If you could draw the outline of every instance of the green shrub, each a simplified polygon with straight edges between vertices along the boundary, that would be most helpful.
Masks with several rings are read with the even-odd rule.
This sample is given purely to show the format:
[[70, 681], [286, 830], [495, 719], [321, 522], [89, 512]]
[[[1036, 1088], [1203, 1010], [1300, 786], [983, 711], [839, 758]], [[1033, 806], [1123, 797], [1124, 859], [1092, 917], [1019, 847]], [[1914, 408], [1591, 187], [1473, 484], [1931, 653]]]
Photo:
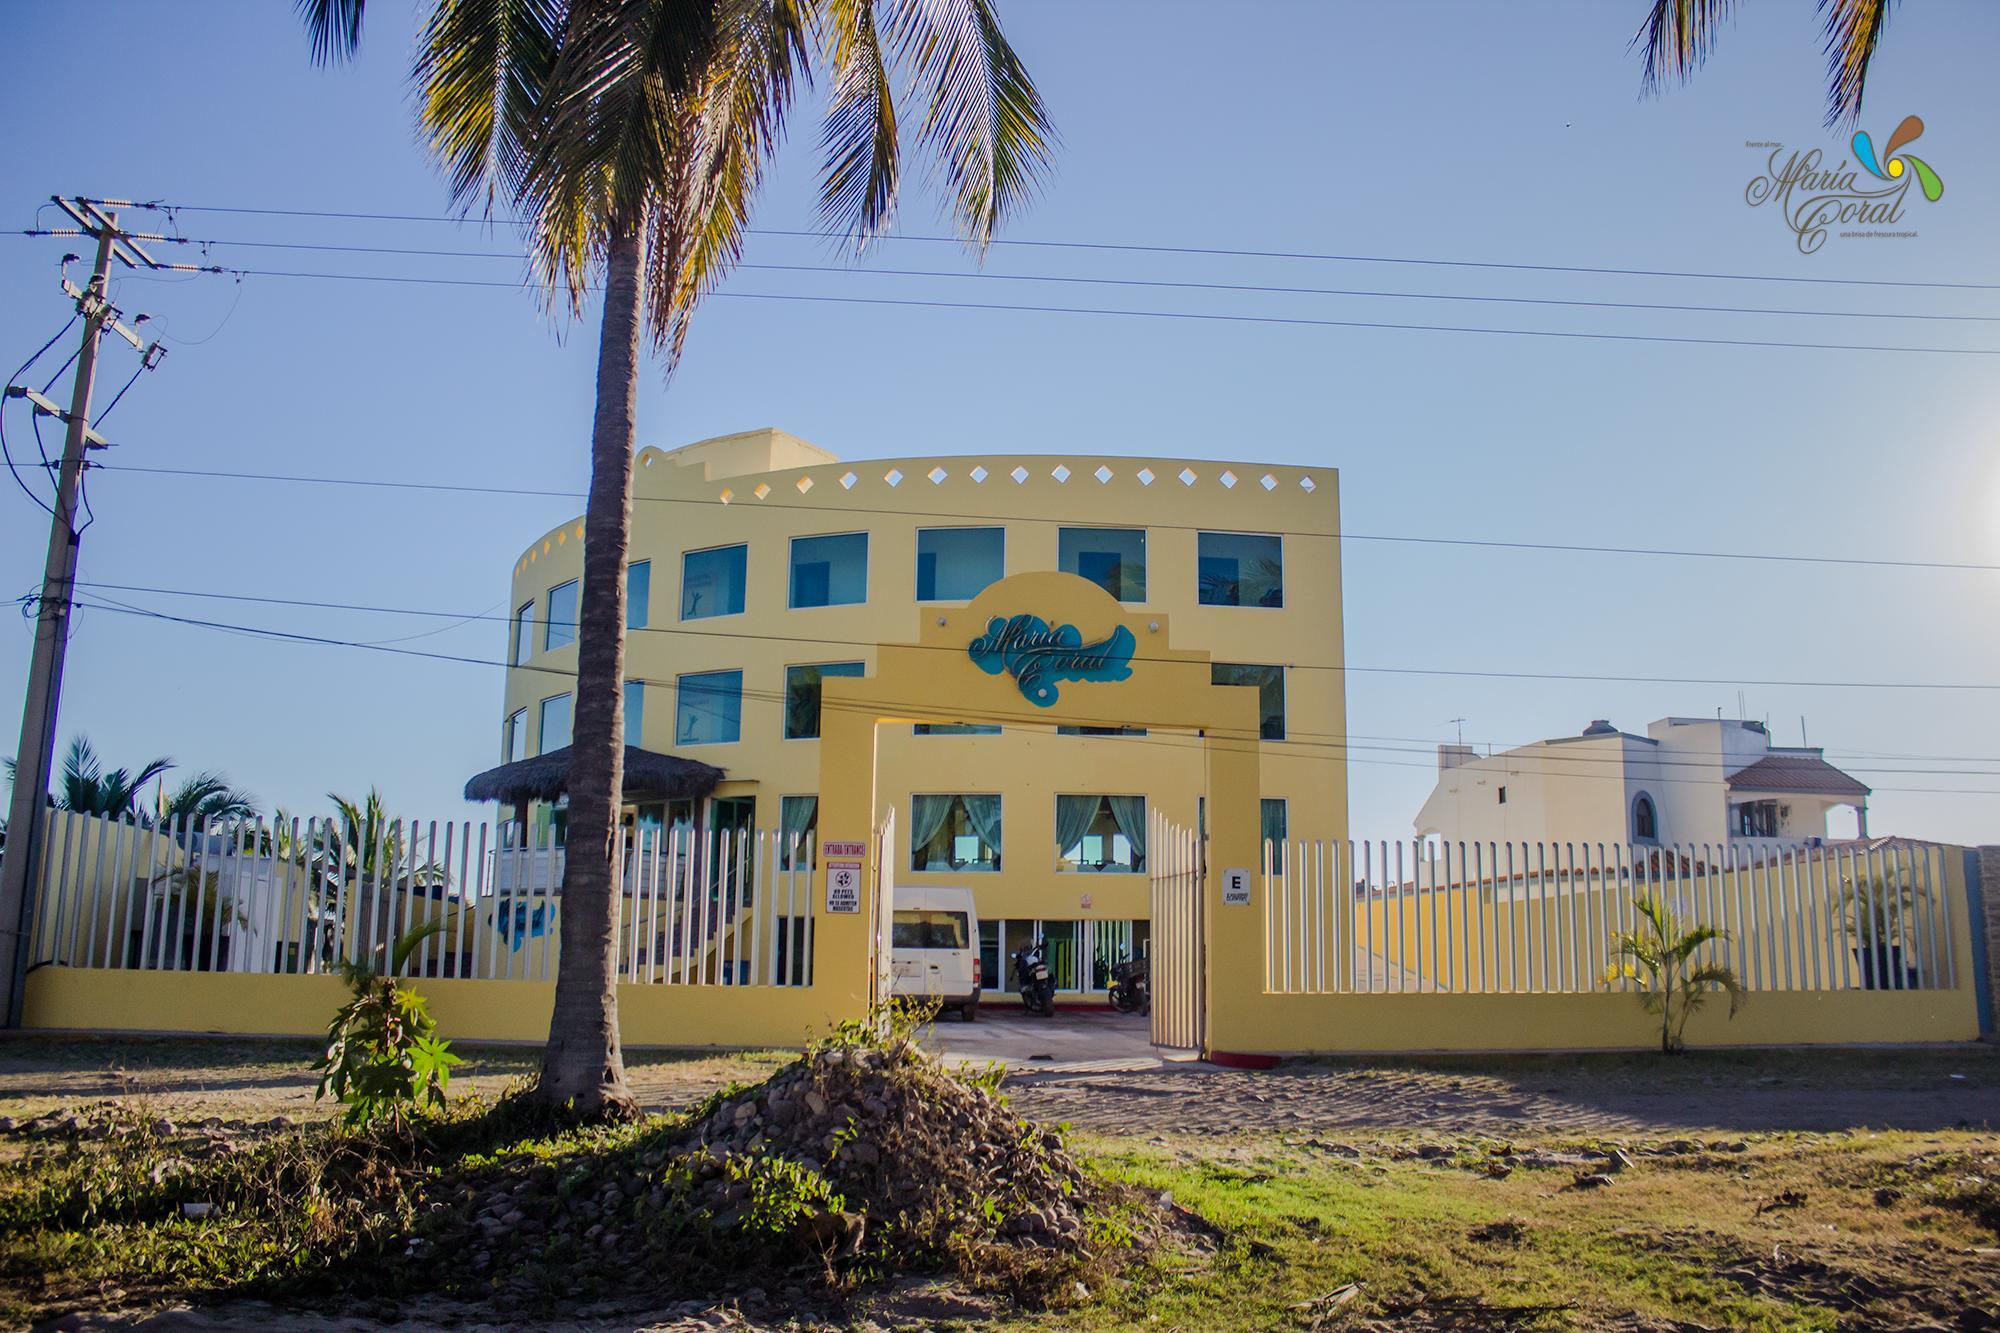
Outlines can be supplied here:
[[386, 974], [369, 963], [342, 962], [339, 969], [354, 995], [329, 1024], [327, 1048], [312, 1066], [321, 1075], [315, 1097], [331, 1095], [346, 1105], [345, 1120], [351, 1125], [363, 1125], [385, 1117], [398, 1125], [417, 1107], [443, 1108], [452, 1068], [463, 1063], [436, 1034], [437, 1026], [422, 996], [400, 983], [396, 976], [412, 951], [442, 925], [437, 922], [409, 931], [396, 942]]

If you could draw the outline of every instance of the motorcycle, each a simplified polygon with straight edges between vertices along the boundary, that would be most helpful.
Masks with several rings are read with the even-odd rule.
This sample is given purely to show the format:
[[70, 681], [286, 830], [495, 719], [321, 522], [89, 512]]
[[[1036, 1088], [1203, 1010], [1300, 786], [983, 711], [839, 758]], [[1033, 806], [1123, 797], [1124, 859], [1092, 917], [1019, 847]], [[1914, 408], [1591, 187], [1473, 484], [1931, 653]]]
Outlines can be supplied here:
[[1128, 1014], [1150, 1010], [1149, 975], [1148, 959], [1143, 957], [1128, 959], [1113, 966], [1110, 973], [1112, 983], [1109, 992], [1110, 1004], [1121, 1013]]
[[1015, 951], [1011, 960], [1014, 985], [1021, 997], [1023, 1008], [1029, 1013], [1053, 1017], [1055, 985], [1045, 958], [1046, 944], [1038, 938], [1034, 943]]

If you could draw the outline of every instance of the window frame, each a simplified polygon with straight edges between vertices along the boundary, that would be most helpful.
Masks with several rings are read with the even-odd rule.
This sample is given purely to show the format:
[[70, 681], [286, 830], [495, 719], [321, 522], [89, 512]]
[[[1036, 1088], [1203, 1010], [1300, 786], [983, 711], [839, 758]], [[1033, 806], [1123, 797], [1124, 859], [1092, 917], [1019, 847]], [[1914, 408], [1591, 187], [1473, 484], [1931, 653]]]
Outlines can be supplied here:
[[642, 747], [645, 709], [646, 680], [639, 678], [632, 678], [624, 681], [622, 689], [623, 729], [624, 744], [635, 747]]
[[[1285, 539], [1282, 533], [1212, 529], [1201, 529], [1197, 531], [1196, 556], [1196, 592], [1198, 605], [1266, 610], [1283, 610], [1285, 605], [1286, 566]], [[1233, 601], [1210, 600], [1206, 595], [1207, 582], [1201, 572], [1203, 540], [1211, 537], [1224, 538], [1252, 538], [1267, 539], [1277, 544], [1277, 602], [1247, 601], [1242, 598], [1242, 580], [1240, 572], [1235, 586], [1237, 599]]]
[[514, 619], [511, 666], [524, 666], [530, 659], [534, 650], [533, 646], [535, 618], [534, 614], [539, 598], [530, 598], [526, 603], [517, 608]]
[[[739, 668], [722, 668], [713, 670], [676, 673], [674, 747], [732, 744], [739, 743], [742, 738], [743, 669]], [[681, 729], [686, 683], [691, 680], [734, 675], [736, 679], [735, 696], [735, 735], [727, 738], [700, 740], [683, 739]]]
[[964, 803], [966, 796], [991, 796], [1001, 802], [1003, 847], [986, 847], [990, 854], [989, 864], [972, 863], [935, 865], [916, 865], [918, 847], [907, 845], [906, 864], [911, 874], [989, 874], [1002, 872], [1004, 868], [1005, 806], [1004, 793], [999, 791], [972, 791], [950, 792], [924, 791], [910, 793], [912, 810], [916, 796], [950, 796], [954, 804], [939, 832], [949, 840], [964, 835], [953, 831], [953, 818], [962, 817], [972, 836], [979, 837], [982, 846], [987, 846], [974, 827]]
[[[787, 610], [795, 610], [864, 605], [869, 602], [870, 580], [870, 532], [866, 528], [833, 532], [793, 535], [789, 540], [787, 550]], [[797, 601], [798, 545], [802, 542], [858, 537], [861, 541], [861, 595], [858, 599], [818, 602], [802, 605]], [[832, 581], [829, 577], [829, 598], [831, 597]]]
[[789, 664], [785, 667], [782, 728], [781, 737], [785, 740], [819, 740], [822, 732], [823, 698], [816, 698], [813, 717], [815, 729], [809, 734], [794, 734], [792, 728], [792, 678], [794, 672], [810, 670], [820, 673], [818, 680], [821, 687], [827, 677], [825, 668], [854, 666], [858, 670], [834, 672], [835, 678], [858, 678], [866, 676], [866, 662], [861, 660], [841, 660], [828, 662]]
[[1103, 589], [1123, 605], [1145, 605], [1150, 599], [1150, 548], [1147, 525], [1057, 524], [1057, 569], [1103, 588], [1103, 584], [1076, 569], [1067, 568], [1063, 552], [1065, 535], [1072, 533], [1083, 534], [1117, 532], [1139, 534], [1139, 555], [1138, 596], [1128, 598], [1123, 591], [1132, 582], [1121, 566], [1119, 592]]
[[[1657, 845], [1659, 841], [1659, 802], [1647, 791], [1642, 789], [1634, 794], [1631, 804], [1629, 818], [1630, 841], [1638, 845]], [[1652, 826], [1651, 832], [1641, 834], [1639, 824], [1639, 813], [1642, 802], [1649, 813]]]
[[[552, 586], [547, 594], [548, 613], [543, 622], [542, 651], [547, 652], [574, 645], [580, 626], [580, 576]], [[577, 604], [575, 618], [559, 621], [555, 613], [556, 595], [565, 589], [575, 589]], [[567, 626], [568, 636], [561, 644], [553, 641], [559, 624]]]
[[[746, 614], [748, 606], [749, 542], [731, 542], [682, 550], [678, 604], [680, 621], [699, 620]], [[692, 557], [709, 555], [739, 549], [743, 552], [740, 586], [743, 606], [732, 610], [690, 614], [688, 608], [688, 562]]]
[[[1059, 792], [1054, 795], [1052, 811], [1052, 833], [1060, 824], [1060, 810], [1064, 799], [1096, 799], [1098, 806], [1092, 822], [1093, 829], [1100, 819], [1111, 821], [1112, 833], [1099, 835], [1087, 828], [1077, 844], [1080, 852], [1085, 838], [1101, 836], [1109, 840], [1114, 837], [1125, 837], [1128, 850], [1132, 847], [1129, 837], [1119, 828], [1109, 803], [1111, 796], [1136, 797], [1142, 802], [1142, 823], [1152, 808], [1149, 794], [1137, 792], [1092, 793], [1088, 792]], [[1143, 875], [1148, 872], [1144, 853], [1132, 851], [1133, 862], [1126, 864], [1108, 861], [1103, 864], [1087, 864], [1079, 860], [1071, 861], [1065, 848], [1058, 846], [1055, 850], [1054, 868], [1056, 874], [1121, 875]]]
[[1265, 733], [1266, 722], [1262, 714], [1264, 681], [1254, 682], [1260, 693], [1260, 743], [1284, 742], [1288, 735], [1288, 711], [1287, 668], [1281, 664], [1251, 662], [1211, 661], [1211, 684], [1232, 688], [1251, 688], [1251, 683], [1230, 681], [1219, 682], [1215, 680], [1215, 670], [1224, 668], [1253, 669], [1275, 672], [1277, 684], [1277, 735]]
[[[527, 758], [527, 726], [528, 708], [524, 706], [509, 714], [503, 724], [503, 763], [518, 762]], [[519, 757], [513, 753], [517, 740], [521, 751]]]
[[[650, 557], [642, 560], [630, 561], [626, 564], [625, 581], [626, 607], [625, 622], [627, 630], [648, 628], [650, 619], [651, 561]], [[633, 574], [635, 570], [643, 570], [644, 593], [636, 599], [633, 595]]]
[[571, 738], [563, 742], [566, 746], [573, 742], [574, 710], [574, 691], [564, 691], [539, 699], [536, 710], [536, 755], [546, 754], [552, 749], [560, 749], [564, 746], [548, 746], [546, 738], [547, 710], [549, 705], [558, 700], [567, 700], [569, 704], [569, 728], [572, 733]]
[[[915, 528], [913, 583], [916, 603], [927, 605], [961, 605], [969, 603], [988, 587], [1006, 578], [1006, 526], [1002, 524], [962, 524]], [[923, 596], [923, 545], [926, 534], [952, 532], [996, 533], [999, 539], [998, 571], [970, 596], [964, 597]], [[935, 576], [932, 589], [935, 595]]]

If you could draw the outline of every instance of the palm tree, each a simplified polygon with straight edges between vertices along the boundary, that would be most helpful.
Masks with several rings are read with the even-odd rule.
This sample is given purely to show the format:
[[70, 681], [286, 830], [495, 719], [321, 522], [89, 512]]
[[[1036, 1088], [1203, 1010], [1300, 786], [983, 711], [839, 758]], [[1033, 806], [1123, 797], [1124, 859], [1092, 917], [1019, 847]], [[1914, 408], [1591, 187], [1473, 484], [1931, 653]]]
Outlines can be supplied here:
[[[1894, 0], [1819, 0], [1828, 70], [1828, 105], [1825, 119], [1828, 127], [1855, 120], [1861, 111], [1867, 77]], [[1732, 7], [1732, 0], [1653, 0], [1646, 20], [1633, 42], [1644, 47], [1644, 88], [1650, 93], [1669, 81], [1686, 82], [1711, 53], [1719, 29]]]
[[225, 776], [213, 771], [205, 770], [187, 777], [165, 798], [160, 811], [161, 821], [169, 823], [183, 819], [193, 822], [205, 820], [216, 822], [239, 821], [255, 817], [257, 810], [256, 797], [232, 787]]
[[65, 754], [55, 799], [58, 808], [78, 813], [114, 817], [139, 814], [139, 796], [144, 786], [172, 766], [172, 761], [164, 757], [151, 760], [134, 771], [121, 767], [105, 771], [98, 755], [86, 737], [76, 736]]
[[1615, 935], [1611, 941], [1613, 961], [1602, 976], [1605, 983], [1632, 981], [1642, 984], [1641, 1001], [1646, 1011], [1661, 1016], [1661, 1051], [1667, 1055], [1681, 1050], [1684, 1028], [1693, 1011], [1705, 1004], [1714, 987], [1728, 992], [1731, 1018], [1739, 1011], [1744, 996], [1734, 971], [1720, 962], [1694, 963], [1695, 955], [1708, 944], [1728, 942], [1729, 933], [1705, 924], [1685, 929], [1674, 910], [1655, 897], [1643, 894], [1633, 900], [1642, 927]]
[[[421, 127], [462, 211], [504, 203], [526, 222], [533, 278], [553, 306], [576, 317], [600, 277], [603, 301], [584, 546], [560, 964], [539, 1095], [589, 1117], [632, 1115], [618, 1039], [612, 850], [622, 777], [624, 569], [629, 538], [636, 396], [643, 334], [671, 373], [695, 306], [734, 266], [762, 176], [783, 132], [796, 86], [824, 66], [833, 87], [822, 134], [821, 222], [860, 245], [890, 222], [900, 179], [899, 126], [892, 85], [900, 71], [926, 102], [917, 140], [935, 159], [960, 232], [982, 251], [998, 222], [1027, 201], [1046, 163], [1052, 137], [1042, 99], [1004, 36], [991, 0], [433, 0], [414, 66]], [[298, 0], [320, 62], [351, 55], [360, 40], [364, 0]]]

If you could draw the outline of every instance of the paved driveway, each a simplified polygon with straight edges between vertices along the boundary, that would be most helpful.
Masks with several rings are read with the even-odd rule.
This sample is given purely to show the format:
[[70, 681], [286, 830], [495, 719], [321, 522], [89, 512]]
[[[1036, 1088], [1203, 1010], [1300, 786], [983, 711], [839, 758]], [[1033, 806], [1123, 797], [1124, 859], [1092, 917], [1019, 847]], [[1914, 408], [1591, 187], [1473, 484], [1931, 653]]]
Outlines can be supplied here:
[[1203, 1066], [1186, 1058], [1171, 1058], [1150, 1044], [1150, 1019], [1142, 1015], [1121, 1015], [1110, 1009], [1057, 1012], [1053, 1018], [1032, 1017], [1018, 1011], [992, 1006], [982, 1008], [976, 1022], [968, 1023], [942, 1016], [925, 1036], [926, 1043], [950, 1062], [981, 1065], [999, 1062], [1015, 1074], [1060, 1073], [1161, 1072]]

